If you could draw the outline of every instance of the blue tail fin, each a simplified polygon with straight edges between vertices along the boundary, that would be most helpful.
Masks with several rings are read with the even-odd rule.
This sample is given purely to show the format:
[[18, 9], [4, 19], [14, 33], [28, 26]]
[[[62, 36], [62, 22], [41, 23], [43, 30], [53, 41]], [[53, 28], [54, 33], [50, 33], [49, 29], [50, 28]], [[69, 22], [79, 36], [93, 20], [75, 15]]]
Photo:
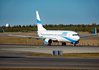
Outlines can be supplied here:
[[39, 15], [38, 11], [36, 11], [36, 13], [37, 23], [38, 31], [46, 31], [46, 30], [42, 25]]

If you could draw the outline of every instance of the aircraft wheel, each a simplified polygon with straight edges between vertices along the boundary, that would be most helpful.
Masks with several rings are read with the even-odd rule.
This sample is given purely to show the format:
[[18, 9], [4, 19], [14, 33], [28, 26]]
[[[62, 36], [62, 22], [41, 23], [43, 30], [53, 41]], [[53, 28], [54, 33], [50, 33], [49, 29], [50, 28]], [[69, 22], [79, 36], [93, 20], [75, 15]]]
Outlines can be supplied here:
[[51, 46], [51, 44], [48, 44], [48, 46]]
[[66, 43], [64, 42], [62, 42], [62, 46], [66, 46]]

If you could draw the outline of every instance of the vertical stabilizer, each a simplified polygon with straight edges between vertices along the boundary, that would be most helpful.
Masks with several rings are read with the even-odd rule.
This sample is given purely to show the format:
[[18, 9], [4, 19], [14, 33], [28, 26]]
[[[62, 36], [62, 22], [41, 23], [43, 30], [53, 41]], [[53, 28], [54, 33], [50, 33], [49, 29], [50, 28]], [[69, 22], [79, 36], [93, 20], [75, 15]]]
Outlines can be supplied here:
[[36, 11], [37, 25], [38, 31], [46, 31], [46, 30], [42, 25], [39, 15], [38, 11]]

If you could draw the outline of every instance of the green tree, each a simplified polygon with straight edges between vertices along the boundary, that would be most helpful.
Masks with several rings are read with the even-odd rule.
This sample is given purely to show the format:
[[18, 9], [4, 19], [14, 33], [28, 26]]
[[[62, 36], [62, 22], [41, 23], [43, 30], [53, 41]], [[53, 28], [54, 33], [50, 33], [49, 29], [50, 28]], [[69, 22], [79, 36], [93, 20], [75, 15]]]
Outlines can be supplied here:
[[24, 28], [25, 28], [25, 25], [21, 26]]
[[29, 25], [30, 28], [33, 26]]
[[19, 25], [19, 28], [21, 28], [21, 25]]

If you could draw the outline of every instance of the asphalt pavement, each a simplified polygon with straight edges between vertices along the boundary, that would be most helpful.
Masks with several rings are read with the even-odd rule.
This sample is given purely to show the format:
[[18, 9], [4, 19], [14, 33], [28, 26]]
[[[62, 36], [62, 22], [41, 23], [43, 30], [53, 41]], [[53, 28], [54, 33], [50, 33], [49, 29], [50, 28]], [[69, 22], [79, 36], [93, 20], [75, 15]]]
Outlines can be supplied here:
[[[51, 53], [53, 49], [54, 50], [63, 50], [64, 53], [75, 53], [76, 51], [80, 52], [78, 51], [83, 52], [81, 51], [86, 52], [99, 52], [99, 47], [94, 47], [90, 46], [92, 47], [78, 46], [75, 47], [71, 46], [49, 46], [33, 45], [17, 45], [13, 44], [15, 45], [0, 45], [0, 68], [46, 68], [50, 69], [48, 68], [57, 69], [99, 69], [99, 58], [74, 58], [58, 57], [50, 57], [34, 56], [27, 56], [34, 53], [29, 53], [32, 52], [47, 53]], [[19, 53], [21, 52], [29, 52], [27, 53]]]
[[99, 58], [67, 58], [53, 57], [0, 57], [0, 68], [47, 68], [62, 69], [99, 69]]
[[99, 47], [97, 46], [66, 46], [54, 45], [50, 46], [42, 45], [21, 45], [15, 44], [11, 45], [7, 44], [9, 45], [2, 45], [1, 43], [0, 47], [1, 49], [0, 50], [11, 51], [15, 51], [28, 52], [33, 52], [42, 53], [46, 53], [51, 54], [53, 50], [54, 51], [55, 50], [60, 51], [60, 50], [64, 52], [62, 53], [99, 53]]

